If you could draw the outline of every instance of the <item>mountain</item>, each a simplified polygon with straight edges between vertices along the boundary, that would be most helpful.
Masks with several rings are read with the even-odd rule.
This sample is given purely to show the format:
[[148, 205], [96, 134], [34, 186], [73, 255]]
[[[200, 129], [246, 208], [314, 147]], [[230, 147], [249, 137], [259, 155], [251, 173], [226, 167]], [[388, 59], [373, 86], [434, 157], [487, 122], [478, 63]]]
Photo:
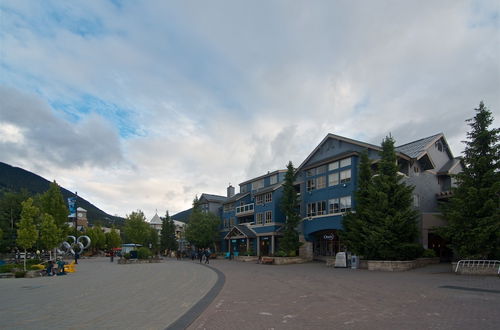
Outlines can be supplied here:
[[[24, 188], [32, 195], [43, 193], [48, 190], [50, 182], [44, 178], [29, 171], [0, 162], [0, 196], [7, 191], [12, 191], [17, 192]], [[123, 225], [125, 219], [120, 217], [113, 216], [103, 211], [78, 195], [77, 200], [77, 207], [81, 207], [87, 210], [87, 220], [92, 224], [99, 221], [106, 225], [114, 224], [118, 226]], [[64, 199], [66, 202], [68, 197], [74, 197], [74, 193], [62, 187], [60, 187]]]

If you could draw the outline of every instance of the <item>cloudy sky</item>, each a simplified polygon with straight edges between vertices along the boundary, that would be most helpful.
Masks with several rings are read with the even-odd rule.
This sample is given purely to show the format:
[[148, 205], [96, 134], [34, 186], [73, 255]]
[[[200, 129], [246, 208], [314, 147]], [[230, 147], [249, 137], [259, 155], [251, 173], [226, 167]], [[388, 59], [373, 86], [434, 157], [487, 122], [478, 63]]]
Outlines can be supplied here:
[[332, 133], [377, 144], [390, 132], [399, 145], [443, 131], [456, 157], [463, 149], [462, 141], [468, 128], [464, 121], [474, 115], [474, 109], [482, 99], [495, 115], [497, 128], [500, 121], [500, 32], [499, 1], [196, 1], [38, 1], [0, 0], [0, 161], [32, 171], [73, 191], [109, 213], [123, 216], [141, 208], [149, 219], [157, 209], [161, 216], [168, 209], [172, 215], [189, 207], [194, 196], [203, 192], [224, 195], [227, 186], [284, 167], [289, 160], [298, 166], [327, 133]]

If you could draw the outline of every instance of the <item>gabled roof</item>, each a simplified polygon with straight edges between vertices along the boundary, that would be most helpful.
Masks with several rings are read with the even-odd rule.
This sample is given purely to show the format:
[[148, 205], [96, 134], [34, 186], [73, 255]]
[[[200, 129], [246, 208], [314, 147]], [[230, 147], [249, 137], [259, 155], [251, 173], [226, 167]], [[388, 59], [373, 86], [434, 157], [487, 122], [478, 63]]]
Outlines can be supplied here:
[[243, 182], [238, 185], [244, 185], [254, 181], [259, 180], [266, 177], [274, 175], [279, 173], [283, 173], [287, 171], [288, 170], [275, 170], [277, 171], [269, 172], [266, 174], [250, 179]]
[[242, 236], [248, 238], [254, 238], [256, 237], [256, 233], [252, 230], [246, 226], [241, 224], [239, 225], [235, 225], [228, 233], [224, 238], [226, 239], [230, 239], [232, 237], [238, 236]]
[[250, 192], [243, 193], [239, 192], [241, 193], [235, 194], [235, 195], [231, 197], [226, 199], [223, 203], [224, 204], [230, 203], [238, 200], [245, 197], [246, 196], [250, 194]]
[[252, 194], [254, 195], [259, 195], [261, 194], [270, 192], [278, 189], [282, 186], [283, 182], [282, 182], [269, 186], [258, 189]]
[[224, 202], [227, 198], [228, 197], [224, 196], [209, 194], [204, 193], [200, 196], [200, 200], [203, 198], [210, 202], [215, 202], [220, 203]]
[[450, 159], [438, 172], [438, 174], [445, 175], [445, 174], [449, 174], [453, 168], [454, 168], [458, 165], [459, 165], [462, 160], [462, 158], [460, 157], [455, 157], [457, 158]]
[[445, 136], [441, 133], [417, 140], [400, 146], [396, 147], [396, 151], [403, 153], [414, 159], [419, 159], [425, 154], [427, 149], [438, 140]]
[[155, 214], [151, 219], [149, 222], [151, 224], [162, 224], [162, 220], [161, 219], [156, 212]]

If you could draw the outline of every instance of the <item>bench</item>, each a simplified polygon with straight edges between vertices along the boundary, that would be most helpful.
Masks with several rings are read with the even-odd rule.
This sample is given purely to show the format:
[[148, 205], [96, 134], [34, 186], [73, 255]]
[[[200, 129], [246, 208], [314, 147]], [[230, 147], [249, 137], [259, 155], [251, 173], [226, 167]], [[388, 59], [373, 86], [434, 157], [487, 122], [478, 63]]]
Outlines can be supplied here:
[[273, 264], [274, 262], [274, 258], [270, 257], [261, 257], [261, 263], [264, 264]]

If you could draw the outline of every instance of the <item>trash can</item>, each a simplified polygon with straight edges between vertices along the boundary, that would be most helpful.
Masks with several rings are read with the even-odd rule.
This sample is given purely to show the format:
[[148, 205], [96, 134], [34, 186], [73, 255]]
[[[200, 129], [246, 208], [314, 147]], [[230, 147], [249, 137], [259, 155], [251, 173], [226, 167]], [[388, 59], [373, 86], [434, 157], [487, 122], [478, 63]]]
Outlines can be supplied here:
[[352, 255], [351, 258], [351, 269], [357, 269], [359, 266], [359, 259], [356, 255]]
[[130, 251], [130, 258], [133, 259], [137, 259], [138, 256], [137, 251], [138, 250], [134, 250]]

